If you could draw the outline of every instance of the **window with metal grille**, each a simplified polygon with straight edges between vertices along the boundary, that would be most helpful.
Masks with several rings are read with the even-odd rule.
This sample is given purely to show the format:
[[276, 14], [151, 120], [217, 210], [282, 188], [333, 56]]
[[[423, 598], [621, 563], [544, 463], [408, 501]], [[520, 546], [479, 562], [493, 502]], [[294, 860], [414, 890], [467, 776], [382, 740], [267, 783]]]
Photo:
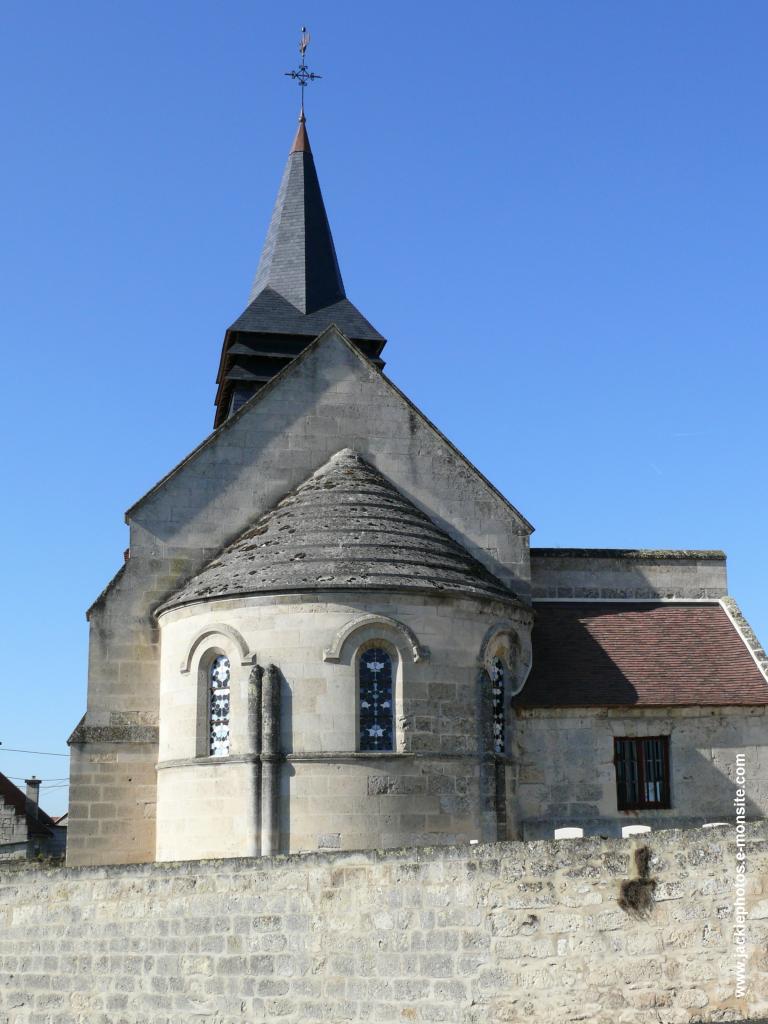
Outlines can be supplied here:
[[670, 808], [669, 767], [669, 736], [636, 738], [614, 738], [614, 761], [616, 768], [617, 792], [617, 805], [619, 810]]
[[214, 756], [227, 756], [230, 752], [230, 661], [225, 655], [218, 655], [211, 663], [208, 675], [209, 691], [209, 755]]
[[359, 683], [359, 751], [394, 751], [394, 741], [393, 663], [390, 654], [381, 647], [369, 647], [359, 655], [358, 663]]

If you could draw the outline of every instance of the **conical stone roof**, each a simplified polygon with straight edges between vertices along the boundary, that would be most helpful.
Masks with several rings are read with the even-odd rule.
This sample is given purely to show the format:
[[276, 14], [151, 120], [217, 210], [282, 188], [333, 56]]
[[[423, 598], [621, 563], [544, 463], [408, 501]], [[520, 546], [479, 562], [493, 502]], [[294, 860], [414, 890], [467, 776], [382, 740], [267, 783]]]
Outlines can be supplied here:
[[259, 519], [166, 602], [159, 611], [193, 602], [236, 595], [328, 589], [384, 589], [463, 594], [515, 601], [515, 594], [427, 517], [357, 453], [345, 448]]

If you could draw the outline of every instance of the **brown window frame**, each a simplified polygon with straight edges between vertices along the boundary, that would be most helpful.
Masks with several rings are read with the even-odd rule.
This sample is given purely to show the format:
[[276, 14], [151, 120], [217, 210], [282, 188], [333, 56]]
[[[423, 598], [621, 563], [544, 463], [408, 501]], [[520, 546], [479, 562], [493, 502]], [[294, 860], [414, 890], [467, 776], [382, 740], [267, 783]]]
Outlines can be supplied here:
[[[670, 809], [669, 734], [660, 736], [614, 737], [614, 763], [616, 774], [617, 810], [637, 810]], [[649, 761], [648, 748], [653, 741], [661, 744], [662, 762], [662, 779], [651, 780], [651, 784], [656, 781], [661, 783], [661, 798], [657, 800], [648, 800], [646, 787]], [[630, 745], [634, 750], [634, 757], [637, 768], [636, 790], [637, 800], [631, 800], [630, 790], [626, 780], [620, 777], [620, 763], [625, 763], [623, 744]]]

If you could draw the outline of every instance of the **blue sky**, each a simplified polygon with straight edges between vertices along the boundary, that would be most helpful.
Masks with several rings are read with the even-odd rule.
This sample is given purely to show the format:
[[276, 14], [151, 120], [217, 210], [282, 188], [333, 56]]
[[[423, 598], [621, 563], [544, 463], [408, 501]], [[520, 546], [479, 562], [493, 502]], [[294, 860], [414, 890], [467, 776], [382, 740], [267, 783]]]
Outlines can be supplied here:
[[[3, 157], [0, 163], [0, 317], [7, 387], [3, 407], [3, 607], [10, 663], [0, 733], [4, 747], [60, 752], [85, 707], [87, 607], [120, 565], [128, 537], [122, 512], [210, 431], [218, 356], [224, 330], [244, 306], [295, 123], [299, 90], [282, 73], [295, 65], [298, 28], [306, 20], [313, 34], [309, 61], [323, 77], [308, 93], [308, 124], [348, 295], [387, 338], [388, 373], [535, 525], [537, 545], [726, 548], [731, 590], [764, 640], [768, 640], [765, 446], [768, 132], [767, 4], [760, 2], [565, 0], [463, 4], [198, 2], [6, 3], [0, 45]], [[67, 760], [3, 752], [0, 769], [11, 776], [65, 777]], [[66, 789], [45, 788], [42, 804], [53, 813], [64, 809]]]

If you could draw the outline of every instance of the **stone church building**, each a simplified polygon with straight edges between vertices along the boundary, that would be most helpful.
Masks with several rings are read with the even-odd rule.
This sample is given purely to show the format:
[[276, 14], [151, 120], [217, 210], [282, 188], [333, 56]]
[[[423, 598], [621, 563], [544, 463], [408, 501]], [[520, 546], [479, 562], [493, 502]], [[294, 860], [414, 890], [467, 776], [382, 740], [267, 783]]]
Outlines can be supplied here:
[[131, 538], [124, 564], [89, 610], [90, 646], [87, 712], [72, 734], [68, 863], [78, 865], [551, 837], [561, 828], [614, 836], [633, 823], [658, 828], [732, 820], [737, 758], [748, 765], [747, 816], [764, 817], [768, 808], [767, 658], [728, 593], [723, 552], [530, 548], [531, 525], [383, 373], [384, 338], [346, 296], [303, 116], [283, 175], [248, 305], [226, 332], [218, 371], [214, 431], [126, 512]]

